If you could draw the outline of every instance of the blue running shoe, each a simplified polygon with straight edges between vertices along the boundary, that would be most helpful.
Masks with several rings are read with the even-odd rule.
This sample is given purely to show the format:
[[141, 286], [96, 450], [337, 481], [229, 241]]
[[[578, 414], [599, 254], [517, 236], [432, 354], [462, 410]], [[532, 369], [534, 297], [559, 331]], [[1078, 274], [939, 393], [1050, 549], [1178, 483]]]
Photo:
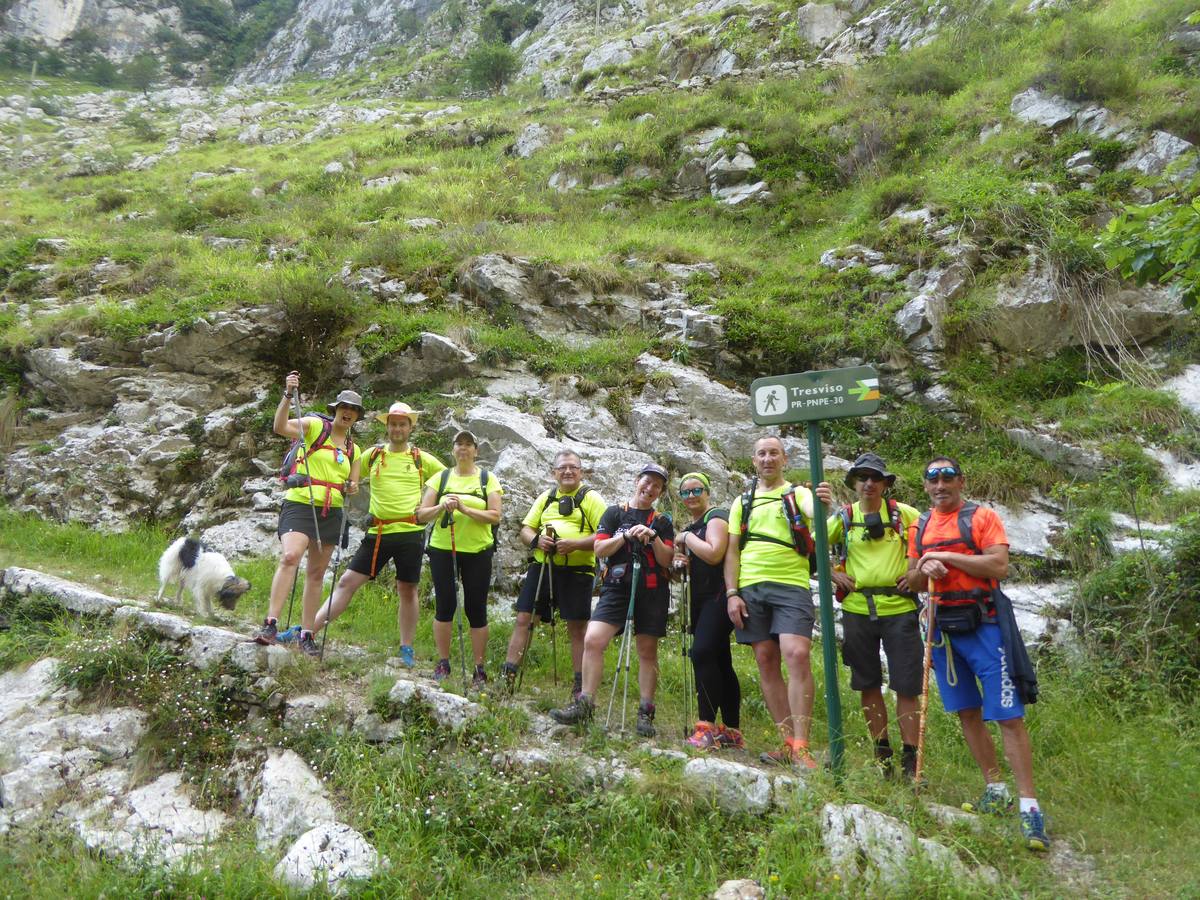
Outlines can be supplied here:
[[1006, 789], [1002, 790], [987, 787], [977, 805], [969, 802], [963, 803], [962, 807], [965, 811], [993, 815], [1002, 814], [1011, 810], [1013, 803], [1013, 799]]
[[407, 668], [413, 668], [415, 665], [415, 656], [413, 646], [401, 645], [399, 654], [402, 665]]
[[1045, 832], [1044, 818], [1040, 810], [1036, 808], [1020, 814], [1020, 827], [1022, 836], [1028, 848], [1037, 851], [1045, 851], [1049, 849], [1050, 842]]
[[276, 640], [281, 643], [291, 643], [296, 641], [300, 638], [301, 625], [295, 625], [287, 629], [278, 633]]

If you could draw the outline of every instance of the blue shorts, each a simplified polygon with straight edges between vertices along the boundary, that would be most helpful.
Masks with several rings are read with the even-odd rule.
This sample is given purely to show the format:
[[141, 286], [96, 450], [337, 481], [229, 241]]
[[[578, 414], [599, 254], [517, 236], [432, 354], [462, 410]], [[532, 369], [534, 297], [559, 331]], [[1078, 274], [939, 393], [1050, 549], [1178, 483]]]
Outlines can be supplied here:
[[[933, 665], [944, 707], [949, 713], [982, 707], [984, 720], [1000, 721], [1024, 717], [1025, 710], [1009, 673], [1000, 627], [991, 623], [984, 623], [972, 633], [941, 636], [939, 628], [935, 632], [935, 645], [933, 651]], [[946, 640], [951, 645], [953, 672], [947, 664]], [[951, 674], [955, 683], [950, 685]], [[981, 697], [979, 683], [983, 690]]]

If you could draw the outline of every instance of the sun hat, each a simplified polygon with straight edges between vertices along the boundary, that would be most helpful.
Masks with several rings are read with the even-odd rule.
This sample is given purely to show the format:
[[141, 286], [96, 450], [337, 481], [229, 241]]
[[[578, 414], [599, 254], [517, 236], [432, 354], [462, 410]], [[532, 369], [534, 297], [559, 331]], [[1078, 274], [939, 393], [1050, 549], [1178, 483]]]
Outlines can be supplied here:
[[362, 404], [362, 398], [360, 394], [352, 390], [342, 390], [334, 401], [327, 404], [327, 408], [331, 414], [336, 412], [337, 408], [341, 406], [347, 406], [356, 410], [360, 418], [365, 415], [365, 410]]
[[883, 459], [876, 454], [868, 452], [860, 455], [854, 462], [847, 474], [844, 481], [847, 486], [854, 488], [858, 473], [863, 470], [874, 472], [882, 476], [888, 487], [892, 486], [896, 479], [896, 475], [887, 471]]
[[415, 427], [419, 413], [411, 408], [408, 404], [401, 402], [394, 402], [386, 412], [378, 414], [376, 418], [379, 422], [386, 425], [390, 416], [400, 416], [407, 417], [412, 425]]

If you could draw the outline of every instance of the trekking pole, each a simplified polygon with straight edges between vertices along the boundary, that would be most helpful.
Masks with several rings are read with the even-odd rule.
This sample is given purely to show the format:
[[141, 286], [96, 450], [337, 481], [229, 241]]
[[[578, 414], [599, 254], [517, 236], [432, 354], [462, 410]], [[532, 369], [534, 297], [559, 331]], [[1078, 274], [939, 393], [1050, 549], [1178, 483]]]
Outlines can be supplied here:
[[459, 575], [457, 565], [456, 538], [453, 514], [448, 510], [443, 517], [442, 523], [443, 527], [449, 526], [451, 543], [453, 583], [455, 595], [457, 630], [460, 649], [460, 665], [464, 686], [468, 685], [462, 617], [463, 611], [459, 602]]
[[[553, 552], [547, 558], [547, 563], [550, 571], [549, 590], [549, 603], [551, 612], [552, 660], [553, 683], [557, 687], [558, 683], [557, 664], [557, 652], [556, 629], [557, 613], [554, 594], [554, 575]], [[556, 535], [553, 527], [548, 524], [546, 528], [547, 534], [556, 541]]]
[[683, 671], [682, 679], [683, 683], [684, 703], [683, 738], [687, 738], [689, 734], [691, 699], [692, 690], [689, 681], [689, 670], [690, 666], [688, 642], [691, 596], [690, 563], [690, 553], [685, 550], [687, 558], [687, 567], [683, 569], [682, 574], [684, 590], [680, 608], [680, 625], [681, 635], [680, 640]]
[[[298, 424], [300, 448], [303, 452], [306, 479], [310, 498], [310, 508], [312, 512], [315, 537], [319, 554], [323, 551], [319, 525], [317, 518], [315, 506], [315, 500], [309, 468], [302, 413], [299, 398], [298, 387], [292, 393], [293, 404]], [[288, 608], [285, 630], [290, 629], [299, 569], [298, 563], [294, 578]]]
[[929, 583], [928, 600], [928, 614], [926, 618], [926, 629], [924, 651], [921, 700], [920, 705], [916, 761], [913, 779], [915, 792], [920, 791], [922, 777], [929, 691], [929, 675], [932, 663], [933, 635], [935, 621], [936, 603], [934, 597], [932, 578]]
[[[623, 701], [621, 719], [623, 732], [626, 718], [627, 706], [627, 698], [630, 662], [630, 643], [634, 613], [637, 586], [640, 577], [641, 563], [639, 555], [633, 554], [632, 577], [630, 594], [621, 645], [618, 654], [617, 677], [621, 676], [622, 658], [624, 658], [624, 682]], [[605, 729], [609, 729], [616, 693], [616, 678], [614, 678], [609, 707], [606, 717]]]
[[514, 692], [521, 687], [528, 653], [531, 647], [534, 625], [533, 617], [537, 615], [536, 610], [547, 565], [545, 560], [539, 567], [539, 574], [533, 602], [534, 607], [529, 626], [529, 630], [518, 664], [517, 676], [514, 685]]
[[327, 611], [319, 654], [319, 661], [323, 662], [323, 657], [328, 634], [329, 623], [333, 617], [332, 598], [336, 588], [343, 546], [346, 542], [349, 522], [348, 510], [344, 502], [342, 510], [342, 516], [343, 520], [335, 550], [334, 568], [329, 596], [326, 601]]

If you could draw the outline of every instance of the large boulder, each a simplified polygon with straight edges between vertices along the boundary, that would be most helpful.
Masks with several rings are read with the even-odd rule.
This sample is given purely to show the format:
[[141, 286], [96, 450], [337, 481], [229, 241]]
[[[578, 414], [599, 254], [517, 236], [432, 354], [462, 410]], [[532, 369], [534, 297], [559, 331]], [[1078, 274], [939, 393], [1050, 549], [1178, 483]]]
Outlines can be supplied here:
[[946, 870], [956, 878], [965, 880], [980, 877], [989, 882], [997, 880], [997, 873], [988, 867], [971, 870], [959, 860], [954, 851], [935, 841], [917, 837], [909, 827], [899, 820], [861, 804], [838, 805], [830, 803], [824, 807], [822, 818], [822, 838], [833, 866], [845, 880], [860, 879], [876, 882], [884, 886], [896, 886], [903, 883], [910, 859], [918, 855], [925, 857], [927, 863]]
[[332, 823], [317, 826], [297, 839], [274, 869], [275, 877], [296, 890], [307, 891], [319, 886], [338, 897], [349, 890], [352, 882], [369, 878], [377, 872], [381, 864], [378, 852], [360, 833], [343, 823]]
[[476, 356], [447, 337], [424, 331], [419, 339], [399, 354], [392, 355], [378, 373], [363, 376], [360, 380], [377, 395], [401, 394], [424, 387], [437, 387], [449, 380], [470, 375], [476, 360]]
[[[1170, 174], [1179, 179], [1186, 179], [1196, 174], [1200, 166], [1194, 153], [1196, 146], [1190, 142], [1164, 131], [1155, 131], [1131, 156], [1120, 164], [1119, 169], [1134, 171], [1144, 175], [1158, 176], [1165, 173], [1179, 161], [1179, 165]], [[1193, 154], [1187, 159], [1181, 162], [1187, 154]]]
[[950, 5], [909, 0], [893, 0], [863, 17], [836, 36], [819, 55], [818, 62], [841, 64], [853, 64], [863, 58], [882, 56], [894, 48], [903, 51], [914, 49], [932, 41], [940, 28], [951, 17]]
[[1049, 355], [1067, 347], [1094, 344], [1113, 346], [1152, 341], [1180, 323], [1187, 315], [1180, 303], [1168, 290], [1153, 286], [1117, 286], [1096, 297], [1077, 297], [1063, 287], [1050, 267], [1034, 259], [1028, 270], [1011, 283], [998, 289], [992, 314], [988, 321], [987, 338], [1001, 348], [1018, 354]]
[[761, 770], [726, 760], [706, 757], [691, 760], [683, 768], [683, 782], [702, 795], [710, 796], [723, 811], [733, 814], [744, 813], [761, 815], [771, 807], [771, 781]]
[[258, 777], [258, 790], [252, 814], [256, 822], [256, 837], [259, 848], [264, 851], [276, 847], [284, 841], [292, 841], [318, 825], [335, 823], [336, 815], [320, 781], [300, 756], [291, 750], [271, 750]]
[[1010, 111], [1018, 120], [1051, 129], [1070, 123], [1082, 105], [1057, 95], [1048, 94], [1035, 88], [1031, 88], [1014, 96], [1010, 104]]

